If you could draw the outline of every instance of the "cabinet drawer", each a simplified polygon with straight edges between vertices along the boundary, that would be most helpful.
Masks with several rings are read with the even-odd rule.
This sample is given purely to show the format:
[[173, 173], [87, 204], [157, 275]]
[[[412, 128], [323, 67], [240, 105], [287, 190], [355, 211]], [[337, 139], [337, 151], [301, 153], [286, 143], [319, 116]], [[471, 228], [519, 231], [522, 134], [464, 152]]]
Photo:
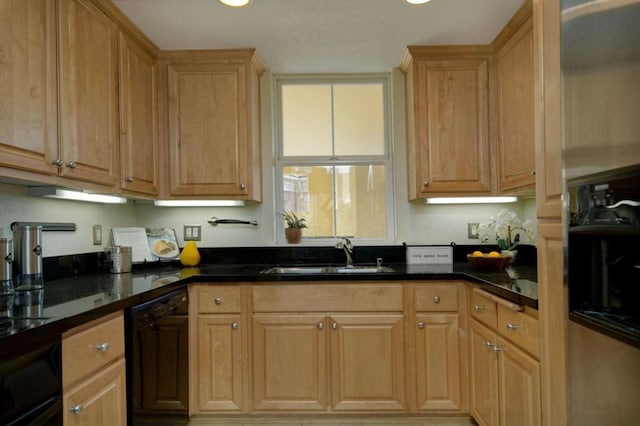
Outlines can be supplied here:
[[77, 329], [73, 329], [66, 333], [62, 341], [62, 359], [63, 387], [67, 387], [86, 376], [101, 369], [115, 360], [124, 356], [124, 324], [123, 313], [115, 317], [102, 322], [88, 324]]
[[418, 311], [438, 312], [447, 311], [458, 311], [458, 287], [454, 284], [450, 284], [448, 285], [424, 285], [416, 286], [415, 293], [415, 310]]
[[471, 303], [470, 310], [472, 316], [493, 329], [497, 329], [497, 303], [474, 289], [471, 296]]
[[538, 338], [538, 323], [537, 319], [525, 313], [512, 310], [504, 306], [498, 305], [498, 333], [504, 337], [536, 357], [539, 357]]
[[303, 284], [271, 285], [253, 286], [253, 306], [255, 312], [336, 312], [403, 311], [403, 287], [399, 284], [323, 284], [310, 282]]
[[228, 286], [211, 285], [207, 286], [200, 286], [198, 296], [198, 313], [239, 313], [241, 310], [241, 288], [238, 286]]

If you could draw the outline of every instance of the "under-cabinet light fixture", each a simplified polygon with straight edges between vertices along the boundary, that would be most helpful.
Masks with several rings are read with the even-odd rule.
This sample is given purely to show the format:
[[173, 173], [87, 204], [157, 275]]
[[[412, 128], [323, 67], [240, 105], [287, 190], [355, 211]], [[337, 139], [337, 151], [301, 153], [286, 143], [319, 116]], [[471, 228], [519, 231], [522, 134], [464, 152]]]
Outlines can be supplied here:
[[510, 203], [517, 202], [518, 198], [514, 196], [504, 196], [500, 197], [441, 197], [425, 198], [425, 204], [477, 204], [500, 203]]
[[250, 0], [217, 0], [223, 5], [236, 8], [240, 8], [246, 6], [250, 3]]
[[42, 197], [78, 201], [113, 204], [123, 204], [127, 203], [127, 199], [124, 197], [112, 195], [98, 194], [53, 187], [29, 187], [28, 192], [30, 196]]
[[244, 206], [245, 202], [242, 200], [157, 200], [153, 202], [155, 206], [164, 207], [225, 207]]
[[413, 5], [417, 5], [426, 3], [430, 1], [431, 0], [404, 0], [408, 3]]

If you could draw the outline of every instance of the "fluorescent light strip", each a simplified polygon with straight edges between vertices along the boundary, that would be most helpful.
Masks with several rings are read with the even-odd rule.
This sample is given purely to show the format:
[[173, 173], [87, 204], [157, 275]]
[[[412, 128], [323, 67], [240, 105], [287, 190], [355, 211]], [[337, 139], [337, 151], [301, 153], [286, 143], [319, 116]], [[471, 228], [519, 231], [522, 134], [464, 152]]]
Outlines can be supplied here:
[[127, 203], [127, 199], [124, 197], [109, 195], [90, 193], [72, 190], [63, 189], [52, 187], [30, 187], [28, 191], [30, 196], [35, 196], [67, 200], [78, 201], [113, 204], [123, 204]]
[[426, 204], [477, 204], [500, 203], [510, 203], [517, 202], [517, 197], [513, 196], [504, 196], [502, 197], [442, 197], [426, 198], [425, 201]]
[[244, 206], [245, 202], [241, 200], [157, 200], [153, 202], [155, 206], [164, 207], [225, 207]]
[[408, 3], [413, 5], [417, 5], [426, 3], [430, 1], [431, 0], [404, 0]]
[[218, 0], [220, 3], [226, 6], [237, 8], [243, 7], [248, 5], [250, 1], [251, 0]]

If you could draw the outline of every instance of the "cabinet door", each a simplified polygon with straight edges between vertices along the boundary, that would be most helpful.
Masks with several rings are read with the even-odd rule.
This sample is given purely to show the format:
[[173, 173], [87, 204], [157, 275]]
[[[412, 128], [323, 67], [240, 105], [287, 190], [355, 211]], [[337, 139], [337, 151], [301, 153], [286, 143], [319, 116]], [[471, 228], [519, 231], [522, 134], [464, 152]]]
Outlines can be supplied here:
[[488, 59], [460, 59], [438, 60], [415, 59], [417, 65], [414, 82], [415, 126], [415, 142], [409, 144], [408, 155], [409, 161], [415, 161], [415, 176], [408, 177], [415, 180], [415, 193], [409, 197], [418, 198], [433, 194], [454, 193], [490, 193], [492, 189], [491, 182], [491, 167], [489, 137], [488, 76]]
[[535, 149], [534, 144], [533, 85], [532, 22], [529, 18], [506, 44], [497, 52], [498, 120], [498, 153], [500, 164], [500, 185], [501, 193], [524, 187], [532, 187], [535, 183]]
[[115, 187], [118, 174], [118, 107], [117, 54], [118, 26], [92, 2], [88, 0], [59, 0], [60, 32], [59, 36], [60, 116], [60, 153], [59, 158], [63, 164], [60, 168], [60, 174], [70, 178]]
[[0, 165], [27, 171], [51, 174], [57, 174], [57, 168], [51, 163], [57, 156], [57, 94], [56, 67], [55, 2], [48, 0], [0, 0], [0, 49], [2, 56], [0, 63], [0, 130]]
[[126, 426], [126, 406], [125, 359], [120, 360], [66, 392], [63, 401], [63, 423], [67, 426], [81, 425], [92, 426]]
[[243, 354], [245, 350], [242, 343], [242, 334], [239, 328], [243, 326], [240, 315], [221, 315], [203, 315], [198, 318], [198, 352], [197, 356], [198, 374], [197, 399], [200, 411], [240, 411], [244, 408], [243, 385]]
[[515, 425], [524, 426], [541, 426], [540, 363], [500, 337], [498, 342], [500, 350], [498, 358], [500, 385], [500, 425], [507, 426]]
[[326, 321], [326, 317], [316, 314], [283, 315], [279, 314], [255, 314], [253, 318], [254, 410], [326, 410], [327, 398]]
[[129, 37], [120, 33], [119, 41], [120, 95], [120, 142], [121, 180], [120, 185], [123, 190], [149, 195], [157, 195], [158, 167], [158, 152], [156, 116], [156, 63], [154, 58]]
[[134, 400], [141, 404], [142, 411], [146, 413], [165, 412], [186, 412], [188, 408], [188, 317], [171, 316], [154, 322], [153, 326], [143, 330], [137, 338], [141, 340], [140, 349], [140, 355], [139, 372], [134, 371], [134, 375], [141, 374], [144, 388], [134, 387], [134, 392], [141, 392], [141, 395], [135, 395]]
[[215, 64], [171, 64], [168, 68], [169, 114], [169, 175], [170, 195], [217, 195], [247, 198], [250, 191], [248, 178], [251, 161], [248, 157], [249, 147], [249, 104], [247, 100], [247, 65], [243, 63], [219, 63]]
[[457, 313], [417, 314], [416, 339], [417, 402], [420, 410], [459, 410], [461, 405], [461, 374], [459, 331], [459, 322]]
[[337, 411], [356, 410], [379, 411], [403, 411], [407, 410], [405, 394], [404, 369], [404, 316], [400, 314], [361, 314], [357, 315], [335, 315], [331, 317], [331, 399], [332, 409]]
[[471, 386], [471, 413], [480, 426], [498, 426], [499, 422], [498, 400], [498, 358], [492, 347], [498, 342], [496, 334], [474, 320], [470, 320], [470, 354]]

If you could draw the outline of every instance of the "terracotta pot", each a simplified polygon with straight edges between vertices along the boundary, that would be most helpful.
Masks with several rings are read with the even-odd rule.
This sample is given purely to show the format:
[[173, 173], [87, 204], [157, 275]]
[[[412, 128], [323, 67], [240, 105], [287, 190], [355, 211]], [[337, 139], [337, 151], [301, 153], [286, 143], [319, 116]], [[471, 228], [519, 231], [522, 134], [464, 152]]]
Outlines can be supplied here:
[[285, 228], [285, 236], [287, 240], [288, 243], [293, 244], [299, 243], [301, 239], [302, 233], [302, 228]]

